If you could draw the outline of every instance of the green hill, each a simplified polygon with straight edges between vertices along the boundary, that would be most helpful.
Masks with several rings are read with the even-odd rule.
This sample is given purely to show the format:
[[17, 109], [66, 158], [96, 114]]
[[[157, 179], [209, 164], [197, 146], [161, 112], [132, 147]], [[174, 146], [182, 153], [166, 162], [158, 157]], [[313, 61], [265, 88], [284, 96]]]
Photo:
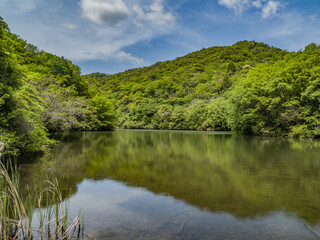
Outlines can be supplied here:
[[207, 130], [230, 130], [249, 135], [303, 137], [313, 138], [320, 136], [320, 47], [314, 43], [307, 46], [304, 51], [288, 52], [265, 44], [252, 41], [242, 41], [231, 46], [203, 49], [178, 58], [172, 61], [160, 62], [148, 67], [133, 69], [113, 75], [98, 73], [82, 76], [79, 67], [63, 57], [59, 57], [41, 50], [12, 33], [5, 22], [0, 17], [0, 141], [5, 142], [9, 153], [17, 155], [19, 151], [30, 152], [46, 152], [54, 141], [49, 138], [50, 132], [65, 132], [77, 130], [109, 130], [115, 127], [124, 128]]
[[201, 130], [233, 130], [244, 134], [272, 136], [316, 137], [320, 136], [319, 127], [319, 84], [317, 79], [319, 58], [319, 45], [311, 44], [303, 51], [289, 53], [280, 49], [252, 41], [243, 41], [227, 47], [214, 47], [198, 51], [176, 59], [172, 61], [159, 62], [149, 67], [128, 70], [124, 72], [112, 75], [97, 73], [90, 74], [85, 76], [89, 84], [105, 94], [110, 99], [114, 100], [118, 117], [117, 126], [121, 128], [178, 129]]

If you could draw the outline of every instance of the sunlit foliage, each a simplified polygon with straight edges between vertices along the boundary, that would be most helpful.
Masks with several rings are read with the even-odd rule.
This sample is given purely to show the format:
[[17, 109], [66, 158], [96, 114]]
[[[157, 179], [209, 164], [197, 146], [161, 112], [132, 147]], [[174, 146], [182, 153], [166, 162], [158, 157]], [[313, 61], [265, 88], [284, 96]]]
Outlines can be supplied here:
[[201, 50], [171, 61], [159, 62], [150, 67], [129, 70], [115, 75], [106, 75], [99, 73], [95, 73], [85, 76], [89, 84], [94, 85], [103, 90], [109, 99], [114, 100], [119, 118], [117, 126], [123, 128], [178, 129], [197, 130], [230, 130], [250, 135], [304, 137], [311, 138], [320, 136], [320, 117], [319, 113], [320, 95], [319, 91], [320, 87], [319, 77], [320, 47], [314, 43], [307, 46], [304, 51], [294, 52], [288, 52], [262, 43], [243, 41], [228, 47], [215, 47]]
[[23, 40], [16, 35], [11, 33], [6, 23], [0, 17], [0, 140], [6, 143], [7, 153], [16, 155], [20, 152], [43, 152], [48, 151], [50, 145], [55, 142], [49, 138], [49, 132], [62, 132], [74, 130], [99, 130], [112, 129], [113, 127], [115, 116], [113, 107], [105, 97], [99, 97], [94, 94], [90, 94], [89, 86], [87, 81], [81, 74], [80, 68], [67, 59], [40, 50], [36, 47]]
[[6, 142], [9, 152], [16, 154], [20, 151], [47, 151], [53, 142], [49, 137], [50, 132], [62, 132], [78, 130], [109, 130], [115, 127], [125, 128], [189, 130], [203, 130], [234, 131], [250, 135], [302, 137], [311, 138], [320, 137], [320, 46], [314, 43], [307, 46], [304, 51], [288, 52], [265, 44], [252, 41], [243, 41], [227, 47], [214, 47], [200, 50], [171, 61], [159, 62], [149, 67], [139, 68], [112, 75], [97, 73], [82, 76], [80, 68], [64, 57], [59, 57], [41, 50], [11, 33], [6, 23], [0, 18], [0, 141]]

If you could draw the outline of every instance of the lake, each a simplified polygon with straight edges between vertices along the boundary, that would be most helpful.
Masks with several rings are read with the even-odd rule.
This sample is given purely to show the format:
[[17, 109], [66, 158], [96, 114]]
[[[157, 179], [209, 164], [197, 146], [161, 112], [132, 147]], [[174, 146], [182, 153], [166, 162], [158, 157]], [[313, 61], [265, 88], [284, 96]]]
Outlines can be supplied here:
[[56, 176], [60, 184], [65, 201], [69, 202], [69, 214], [76, 216], [80, 210], [84, 212], [86, 232], [98, 239], [319, 239], [320, 227], [320, 141], [276, 139], [272, 138], [245, 137], [222, 132], [165, 131], [118, 130], [111, 132], [84, 132], [74, 133], [59, 143], [50, 155], [21, 164], [21, 183], [42, 185], [49, 176]]

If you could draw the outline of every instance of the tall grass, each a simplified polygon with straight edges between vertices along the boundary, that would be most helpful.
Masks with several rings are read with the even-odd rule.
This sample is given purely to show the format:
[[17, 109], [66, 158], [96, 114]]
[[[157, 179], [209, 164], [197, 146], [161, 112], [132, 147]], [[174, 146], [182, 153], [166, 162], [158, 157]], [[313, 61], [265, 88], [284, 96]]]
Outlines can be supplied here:
[[[18, 171], [15, 169], [9, 161], [6, 168], [1, 161], [0, 164], [0, 221], [0, 239], [11, 239], [9, 238], [17, 239], [21, 235], [32, 238], [32, 234], [30, 226], [24, 205], [17, 190], [19, 182], [19, 175], [15, 173]], [[7, 170], [9, 167], [12, 173], [11, 178]]]
[[[79, 216], [73, 219], [68, 216], [68, 202], [63, 200], [60, 188], [57, 179], [50, 181], [46, 181], [46, 186], [42, 191], [37, 191], [35, 187], [33, 188], [28, 187], [26, 195], [22, 198], [19, 191], [19, 171], [16, 164], [8, 160], [5, 165], [0, 161], [0, 240], [30, 239], [41, 239], [45, 240], [64, 239], [94, 239], [83, 232], [83, 228], [84, 224], [81, 220]], [[33, 213], [37, 211], [37, 227], [31, 226]]]

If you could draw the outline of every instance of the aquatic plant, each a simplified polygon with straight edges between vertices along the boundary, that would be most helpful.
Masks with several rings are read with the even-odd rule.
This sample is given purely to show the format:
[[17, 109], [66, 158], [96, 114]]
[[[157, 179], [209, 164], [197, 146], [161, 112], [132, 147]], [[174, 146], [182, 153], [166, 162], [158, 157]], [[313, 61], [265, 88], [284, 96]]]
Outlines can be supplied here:
[[[22, 197], [19, 188], [19, 171], [17, 165], [8, 160], [5, 164], [0, 161], [0, 240], [9, 239], [9, 240], [20, 239], [73, 239], [94, 239], [83, 231], [84, 225], [83, 216], [72, 219], [68, 214], [68, 202], [63, 200], [60, 188], [57, 179], [50, 181], [46, 181], [46, 187], [38, 193], [36, 188], [31, 189], [27, 187], [27, 194]], [[36, 211], [38, 214], [38, 227], [32, 226], [32, 217]], [[37, 211], [34, 206], [38, 207]]]

